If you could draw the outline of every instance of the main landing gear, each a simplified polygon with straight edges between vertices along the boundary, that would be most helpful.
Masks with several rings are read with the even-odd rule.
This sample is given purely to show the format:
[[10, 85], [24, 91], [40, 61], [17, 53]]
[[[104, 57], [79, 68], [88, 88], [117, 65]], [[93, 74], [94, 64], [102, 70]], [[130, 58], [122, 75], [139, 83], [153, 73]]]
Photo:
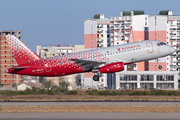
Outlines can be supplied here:
[[157, 58], [158, 68], [158, 69], [162, 69], [162, 65], [161, 67], [159, 60]]
[[99, 76], [100, 74], [99, 73], [95, 73], [93, 77], [94, 82], [95, 81], [99, 81]]

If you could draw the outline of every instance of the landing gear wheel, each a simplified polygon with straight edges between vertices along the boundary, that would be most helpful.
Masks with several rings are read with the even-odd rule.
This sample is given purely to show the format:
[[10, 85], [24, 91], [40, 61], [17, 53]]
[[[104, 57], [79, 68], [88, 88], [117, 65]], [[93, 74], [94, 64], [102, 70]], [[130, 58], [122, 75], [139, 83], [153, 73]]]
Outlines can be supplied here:
[[98, 75], [94, 75], [93, 78], [94, 81], [99, 81], [99, 76]]
[[157, 67], [160, 69], [162, 69], [162, 66], [160, 65]]

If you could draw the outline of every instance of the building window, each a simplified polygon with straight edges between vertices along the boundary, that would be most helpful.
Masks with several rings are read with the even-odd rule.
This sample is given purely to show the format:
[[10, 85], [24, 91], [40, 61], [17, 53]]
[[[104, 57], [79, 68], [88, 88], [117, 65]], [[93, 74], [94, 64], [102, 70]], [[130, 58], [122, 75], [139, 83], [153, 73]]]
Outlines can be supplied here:
[[6, 49], [6, 46], [5, 47]]
[[6, 64], [5, 67], [6, 69]]
[[5, 62], [6, 64], [6, 59]]
[[174, 81], [174, 76], [172, 75], [157, 75], [157, 81]]
[[155, 76], [152, 75], [141, 75], [140, 81], [153, 81], [155, 79], [153, 77]]
[[145, 25], [147, 25], [147, 22], [145, 22]]
[[5, 57], [6, 59], [6, 56]]
[[120, 75], [120, 81], [137, 81], [137, 75]]
[[6, 40], [5, 43], [6, 45]]
[[5, 52], [6, 54], [6, 51]]

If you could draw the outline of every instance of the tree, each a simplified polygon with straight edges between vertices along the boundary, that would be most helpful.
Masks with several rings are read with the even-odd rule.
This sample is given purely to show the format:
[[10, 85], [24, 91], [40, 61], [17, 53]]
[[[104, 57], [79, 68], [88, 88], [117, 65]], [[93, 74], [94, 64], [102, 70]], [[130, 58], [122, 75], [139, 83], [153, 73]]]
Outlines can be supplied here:
[[53, 81], [51, 80], [45, 80], [43, 83], [44, 87], [49, 89], [50, 88], [54, 85]]
[[63, 82], [60, 82], [60, 86], [66, 88], [68, 88], [69, 84], [69, 83], [65, 81], [61, 81]]

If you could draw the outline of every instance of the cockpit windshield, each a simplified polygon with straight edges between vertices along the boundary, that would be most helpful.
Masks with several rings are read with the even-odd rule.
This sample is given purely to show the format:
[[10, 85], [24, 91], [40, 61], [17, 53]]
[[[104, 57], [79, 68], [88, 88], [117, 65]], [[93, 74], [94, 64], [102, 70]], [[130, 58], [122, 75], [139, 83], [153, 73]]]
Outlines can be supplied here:
[[165, 43], [161, 42], [156, 44], [159, 46], [167, 45]]

